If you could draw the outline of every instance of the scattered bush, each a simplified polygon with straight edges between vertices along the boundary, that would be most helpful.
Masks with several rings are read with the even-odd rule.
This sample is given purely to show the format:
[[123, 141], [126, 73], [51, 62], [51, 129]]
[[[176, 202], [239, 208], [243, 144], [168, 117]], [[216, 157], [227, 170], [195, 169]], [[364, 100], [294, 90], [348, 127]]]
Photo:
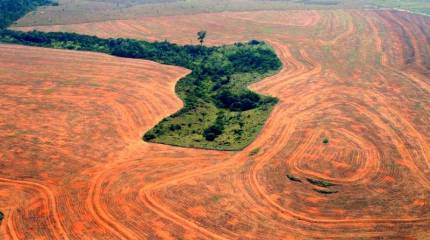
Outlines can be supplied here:
[[302, 182], [299, 178], [292, 175], [287, 174], [288, 179], [292, 181], [298, 182]]
[[254, 156], [259, 153], [260, 149], [261, 148], [256, 148], [252, 150], [249, 154], [249, 156]]
[[225, 117], [223, 113], [221, 112], [220, 112], [217, 117], [216, 121], [214, 125], [204, 130], [203, 134], [206, 140], [209, 141], [214, 141], [217, 137], [223, 133], [225, 121]]
[[173, 124], [169, 126], [170, 131], [176, 131], [181, 129], [182, 127], [180, 125], [176, 124]]
[[155, 134], [151, 133], [152, 132], [148, 132], [144, 135], [143, 139], [146, 141], [150, 141], [156, 138]]
[[312, 184], [317, 186], [324, 187], [328, 187], [335, 186], [335, 184], [333, 184], [333, 183], [321, 180], [318, 180], [307, 178], [307, 181]]
[[328, 144], [329, 143], [329, 139], [325, 137], [322, 142], [325, 144]]
[[253, 40], [249, 41], [249, 44], [252, 45], [257, 45], [265, 43], [264, 42], [256, 40]]
[[216, 203], [220, 201], [223, 197], [224, 196], [219, 195], [215, 195], [210, 198], [212, 202]]
[[314, 188], [313, 190], [320, 193], [325, 194], [333, 194], [339, 192], [335, 190], [322, 189], [318, 189]]
[[214, 126], [212, 126], [205, 130], [204, 131], [204, 136], [207, 141], [214, 141], [218, 136], [222, 134], [222, 130]]

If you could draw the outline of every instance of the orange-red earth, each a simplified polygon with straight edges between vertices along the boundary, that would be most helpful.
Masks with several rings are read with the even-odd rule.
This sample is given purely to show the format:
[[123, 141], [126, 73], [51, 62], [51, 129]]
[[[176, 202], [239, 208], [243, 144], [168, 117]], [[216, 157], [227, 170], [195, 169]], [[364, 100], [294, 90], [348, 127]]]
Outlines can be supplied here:
[[[107, 37], [128, 37], [189, 43], [194, 41], [195, 32], [205, 28], [208, 32], [208, 44], [218, 44], [255, 39], [264, 40], [273, 46], [285, 66], [278, 74], [252, 85], [252, 89], [263, 94], [275, 96], [280, 99], [258, 138], [247, 148], [239, 152], [207, 151], [144, 143], [141, 139], [142, 134], [164, 117], [180, 109], [181, 103], [174, 93], [174, 83], [189, 72], [185, 69], [143, 61], [118, 58], [100, 54], [7, 45], [0, 45], [0, 117], [0, 207], [6, 215], [1, 227], [2, 239], [330, 239], [430, 239], [430, 62], [430, 18], [394, 11], [340, 11], [273, 11], [202, 14], [187, 16], [153, 17], [92, 23], [24, 28], [20, 30], [71, 31]], [[321, 193], [325, 188], [311, 184], [307, 179], [322, 180], [336, 184], [330, 188], [332, 194]], [[259, 147], [259, 152], [252, 156], [248, 153]], [[301, 181], [293, 181], [286, 175], [293, 176]], [[329, 144], [323, 144], [324, 137], [329, 139]]]

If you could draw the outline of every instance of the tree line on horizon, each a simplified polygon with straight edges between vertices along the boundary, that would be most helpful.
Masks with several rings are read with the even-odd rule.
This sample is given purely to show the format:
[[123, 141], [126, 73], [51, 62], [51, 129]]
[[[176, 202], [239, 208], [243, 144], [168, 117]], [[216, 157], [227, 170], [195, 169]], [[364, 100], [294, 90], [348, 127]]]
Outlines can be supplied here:
[[58, 4], [50, 0], [0, 0], [0, 29], [8, 27], [10, 25], [29, 12], [35, 9], [40, 6], [53, 4], [52, 5]]

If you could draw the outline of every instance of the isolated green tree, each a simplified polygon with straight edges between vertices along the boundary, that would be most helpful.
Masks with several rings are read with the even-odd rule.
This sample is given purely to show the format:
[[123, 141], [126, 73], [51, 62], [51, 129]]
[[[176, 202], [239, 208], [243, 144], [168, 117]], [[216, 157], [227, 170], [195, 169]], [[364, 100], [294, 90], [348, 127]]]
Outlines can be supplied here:
[[207, 33], [206, 31], [199, 31], [197, 34], [197, 38], [201, 45], [203, 45], [203, 43], [206, 37]]
[[323, 142], [324, 144], [328, 144], [329, 142], [329, 140], [326, 136], [324, 139], [323, 137]]

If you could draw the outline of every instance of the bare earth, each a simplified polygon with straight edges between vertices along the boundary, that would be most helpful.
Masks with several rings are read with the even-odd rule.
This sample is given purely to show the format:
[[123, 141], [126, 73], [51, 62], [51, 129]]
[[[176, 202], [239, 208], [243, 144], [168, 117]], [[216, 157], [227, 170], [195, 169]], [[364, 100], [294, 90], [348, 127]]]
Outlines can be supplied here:
[[[205, 29], [209, 32], [208, 44], [231, 43], [255, 38], [269, 42], [276, 50], [285, 65], [281, 72], [252, 86], [257, 92], [278, 97], [280, 101], [257, 140], [243, 151], [234, 153], [188, 149], [145, 143], [140, 140], [141, 135], [158, 121], [181, 107], [181, 102], [174, 94], [174, 84], [187, 70], [144, 61], [117, 58], [99, 54], [4, 45], [0, 45], [0, 82], [1, 86], [0, 131], [0, 209], [6, 209], [1, 231], [3, 239], [285, 239], [381, 239], [430, 239], [430, 205], [430, 19], [394, 11], [340, 11], [303, 11], [222, 13], [120, 20], [83, 24], [33, 27], [44, 31], [71, 31], [108, 37], [126, 37], [167, 40], [183, 43], [193, 42], [196, 30]], [[337, 193], [325, 194], [315, 191], [321, 188], [308, 182], [307, 178], [329, 181], [337, 185], [330, 187]], [[257, 147], [261, 149], [257, 155], [249, 157], [249, 152]], [[291, 181], [286, 174], [298, 177], [302, 182]], [[330, 140], [329, 144], [321, 143], [324, 136]]]

